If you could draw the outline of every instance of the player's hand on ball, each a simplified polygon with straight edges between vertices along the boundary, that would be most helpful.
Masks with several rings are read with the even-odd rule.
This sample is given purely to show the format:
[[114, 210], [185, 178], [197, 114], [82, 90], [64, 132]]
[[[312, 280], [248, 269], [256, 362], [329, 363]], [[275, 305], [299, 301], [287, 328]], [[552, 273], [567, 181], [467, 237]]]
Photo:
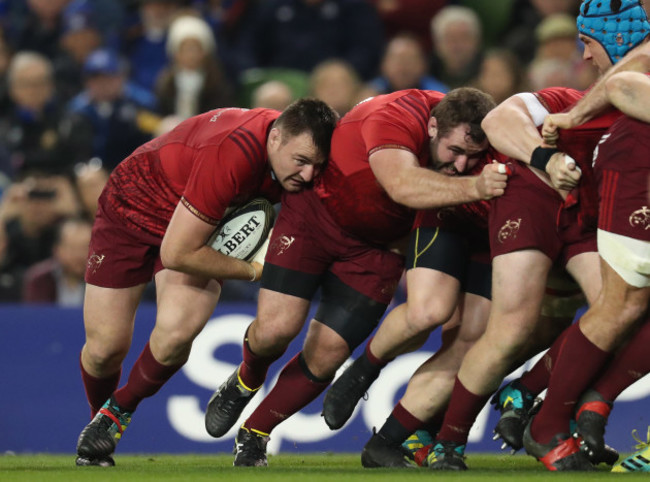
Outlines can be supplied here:
[[581, 170], [577, 165], [575, 160], [565, 153], [558, 152], [551, 157], [546, 167], [546, 171], [549, 175], [552, 185], [556, 188], [562, 190], [569, 191], [577, 186], [582, 174]]
[[500, 196], [504, 194], [507, 183], [508, 175], [512, 173], [510, 167], [505, 164], [500, 163], [494, 160], [492, 164], [489, 164], [484, 167], [481, 173], [477, 178], [476, 185], [481, 200], [488, 200]]

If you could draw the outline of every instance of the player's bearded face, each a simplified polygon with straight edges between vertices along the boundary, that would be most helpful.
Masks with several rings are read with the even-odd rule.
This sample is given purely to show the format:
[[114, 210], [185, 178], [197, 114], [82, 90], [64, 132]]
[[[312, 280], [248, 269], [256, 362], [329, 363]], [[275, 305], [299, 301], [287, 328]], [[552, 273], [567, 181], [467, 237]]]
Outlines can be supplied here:
[[474, 168], [487, 148], [487, 140], [480, 144], [476, 144], [468, 134], [468, 130], [467, 126], [461, 125], [451, 130], [443, 137], [436, 136], [430, 139], [430, 148], [431, 166], [436, 171], [449, 176], [454, 176], [466, 174]]
[[297, 192], [308, 186], [319, 173], [325, 159], [317, 150], [309, 133], [304, 133], [297, 136], [282, 140], [281, 136], [277, 138], [269, 138], [269, 162], [276, 177], [284, 189], [293, 192]]

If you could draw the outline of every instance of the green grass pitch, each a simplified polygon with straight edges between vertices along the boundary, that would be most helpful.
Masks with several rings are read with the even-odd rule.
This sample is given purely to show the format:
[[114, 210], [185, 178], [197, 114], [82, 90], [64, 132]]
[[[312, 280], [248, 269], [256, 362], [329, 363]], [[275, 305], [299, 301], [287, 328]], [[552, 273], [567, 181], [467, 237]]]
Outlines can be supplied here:
[[471, 470], [462, 473], [434, 472], [427, 469], [365, 469], [361, 467], [359, 454], [283, 454], [269, 457], [269, 468], [232, 468], [232, 455], [116, 455], [117, 466], [112, 468], [86, 467], [74, 467], [74, 455], [4, 455], [0, 456], [0, 481], [5, 482], [16, 481], [45, 482], [110, 481], [123, 482], [210, 481], [257, 482], [313, 482], [338, 480], [336, 482], [383, 481], [447, 480], [456, 481], [546, 481], [571, 482], [627, 478], [647, 477], [647, 474], [611, 474], [604, 465], [597, 472], [581, 473], [550, 473], [530, 457], [522, 455], [490, 455], [470, 454], [466, 461]]

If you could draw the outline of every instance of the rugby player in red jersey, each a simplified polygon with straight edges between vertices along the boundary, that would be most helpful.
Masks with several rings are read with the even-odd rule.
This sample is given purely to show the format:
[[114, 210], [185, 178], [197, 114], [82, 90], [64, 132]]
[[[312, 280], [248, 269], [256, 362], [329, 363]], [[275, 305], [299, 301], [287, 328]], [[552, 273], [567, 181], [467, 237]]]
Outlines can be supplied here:
[[[533, 419], [524, 436], [525, 449], [553, 470], [553, 460], [561, 460], [563, 454], [551, 449], [560, 434], [567, 433], [570, 420], [577, 417], [576, 435], [585, 442], [585, 452], [599, 454], [604, 450], [604, 427], [614, 397], [648, 370], [647, 354], [641, 345], [648, 339], [647, 309], [650, 298], [650, 235], [647, 218], [650, 140], [647, 109], [650, 105], [643, 94], [648, 92], [648, 43], [629, 53], [630, 48], [646, 40], [650, 34], [650, 27], [641, 4], [635, 0], [597, 3], [583, 2], [578, 20], [578, 27], [594, 62], [603, 73], [622, 58], [630, 56], [615, 67], [568, 113], [549, 117], [545, 123], [544, 135], [551, 143], [568, 128], [575, 128], [606, 107], [615, 106], [624, 113], [602, 137], [593, 155], [593, 169], [599, 204], [598, 228], [597, 233], [602, 279], [602, 292], [580, 320], [565, 332], [551, 372], [547, 395], [540, 411]], [[630, 27], [620, 32], [594, 29], [593, 25], [605, 15], [615, 17], [622, 14]], [[614, 471], [650, 470], [650, 465], [641, 458], [633, 463], [622, 462]], [[585, 182], [584, 177], [574, 170], [569, 170], [559, 182]], [[593, 386], [596, 390], [583, 393], [603, 370], [602, 376]], [[604, 372], [604, 367], [618, 348], [618, 355]], [[635, 331], [635, 335], [626, 346], [620, 346]], [[630, 69], [638, 72], [622, 72]]]
[[[589, 181], [595, 178], [591, 166], [591, 148], [617, 117], [617, 113], [595, 119], [591, 123], [563, 133], [557, 147], [570, 156], [542, 144], [539, 128], [547, 114], [557, 107], [567, 107], [538, 94], [513, 97], [494, 111], [483, 123], [490, 141], [500, 151], [538, 167], [537, 171], [526, 169], [529, 181], [521, 184], [514, 175], [510, 180], [507, 195], [495, 201], [491, 220], [493, 260], [493, 308], [485, 335], [470, 351], [463, 362], [442, 430], [438, 435], [439, 447], [431, 452], [429, 458], [432, 468], [453, 469], [465, 468], [462, 456], [468, 433], [475, 418], [502, 378], [512, 367], [511, 363], [529, 334], [543, 297], [543, 289], [539, 286], [559, 253], [567, 261], [566, 267], [583, 289], [590, 304], [595, 303], [600, 292], [601, 282], [598, 257], [595, 251], [595, 221], [598, 205], [598, 195]], [[545, 425], [542, 443], [526, 445], [527, 450], [541, 460], [552, 470], [590, 470], [593, 466], [569, 434], [568, 419], [563, 431], [555, 430], [550, 437]], [[624, 2], [621, 11], [608, 11], [608, 29], [630, 24], [615, 22], [618, 15], [625, 21], [631, 15], [635, 37], [616, 44], [624, 53], [642, 41], [641, 31], [649, 29], [644, 13], [638, 2]], [[528, 412], [534, 399], [526, 388], [516, 384], [509, 384], [496, 395], [495, 402], [502, 412]], [[569, 193], [550, 189], [550, 180], [542, 175], [547, 162], [550, 174], [560, 166], [565, 166], [565, 170], [581, 171], [585, 180]], [[546, 379], [562, 344], [554, 344], [545, 357]], [[593, 2], [585, 2], [577, 24], [584, 36], [584, 7]], [[606, 53], [604, 59], [600, 56], [593, 62], [598, 66], [609, 60]], [[587, 28], [589, 37], [604, 30]], [[584, 58], [591, 58], [594, 49], [586, 48]], [[511, 210], [507, 205], [511, 195], [516, 197]], [[581, 132], [585, 134], [584, 142], [575, 142]], [[595, 462], [608, 454], [604, 452], [595, 455]], [[599, 8], [607, 3], [593, 3], [593, 8]], [[504, 436], [502, 427], [497, 426], [497, 432]], [[580, 146], [581, 153], [571, 151]], [[561, 252], [551, 250], [555, 244]], [[627, 29], [620, 38], [629, 35]], [[602, 47], [596, 54], [605, 53]]]
[[[318, 311], [310, 324], [303, 349], [283, 369], [275, 386], [239, 430], [236, 443], [235, 465], [267, 465], [266, 444], [273, 428], [313, 400], [327, 387], [340, 366], [376, 326], [392, 297], [403, 270], [403, 256], [391, 250], [391, 245], [403, 239], [410, 231], [416, 209], [427, 209], [487, 199], [503, 194], [507, 178], [496, 164], [488, 164], [477, 176], [455, 176], [470, 172], [488, 146], [479, 123], [494, 104], [490, 97], [475, 89], [461, 88], [446, 95], [430, 91], [407, 90], [372, 98], [359, 104], [342, 119], [334, 133], [329, 164], [312, 191], [283, 195], [283, 207], [275, 226], [266, 260], [259, 298], [257, 317], [248, 328], [243, 345], [243, 362], [211, 399], [206, 414], [206, 429], [215, 437], [224, 435], [236, 422], [245, 406], [263, 383], [269, 366], [282, 355], [289, 343], [302, 329], [314, 294], [319, 287], [322, 293]], [[427, 167], [436, 162], [442, 163], [440, 173]]]
[[[113, 452], [140, 401], [156, 393], [187, 360], [193, 340], [202, 329], [215, 308], [221, 289], [221, 280], [234, 279], [255, 281], [261, 277], [262, 265], [225, 256], [205, 244], [227, 208], [261, 195], [277, 202], [281, 191], [298, 192], [311, 183], [329, 155], [331, 135], [339, 116], [328, 106], [316, 99], [300, 99], [281, 113], [275, 110], [227, 108], [214, 110], [186, 120], [170, 132], [143, 145], [116, 167], [100, 197], [98, 212], [94, 223], [87, 267], [84, 318], [86, 337], [80, 360], [82, 376], [93, 419], [82, 431], [77, 444], [77, 465], [114, 465]], [[132, 369], [126, 384], [117, 390], [123, 361], [130, 347], [136, 310], [146, 285], [153, 277], [157, 294], [157, 317], [150, 338]]]

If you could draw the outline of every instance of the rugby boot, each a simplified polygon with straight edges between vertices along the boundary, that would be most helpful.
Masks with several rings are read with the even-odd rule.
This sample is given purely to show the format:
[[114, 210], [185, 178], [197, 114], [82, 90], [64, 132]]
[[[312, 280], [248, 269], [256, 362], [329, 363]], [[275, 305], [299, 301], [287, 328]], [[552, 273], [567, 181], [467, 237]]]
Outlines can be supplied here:
[[125, 411], [118, 406], [113, 396], [112, 396], [102, 407], [90, 423], [84, 428], [79, 437], [77, 445], [77, 455], [82, 458], [90, 461], [103, 459], [112, 454], [131, 420], [132, 412]]
[[611, 471], [616, 473], [635, 472], [650, 472], [650, 428], [649, 426], [645, 443], [639, 438], [636, 429], [632, 433], [633, 438], [637, 441], [636, 452], [622, 460], [613, 467]]
[[593, 471], [595, 469], [585, 454], [580, 449], [576, 440], [568, 434], [556, 434], [550, 442], [546, 444], [542, 444], [535, 441], [532, 436], [530, 431], [531, 421], [525, 428], [523, 436], [523, 444], [527, 453], [533, 456], [542, 463], [550, 471]]
[[233, 466], [245, 466], [264, 467], [268, 465], [266, 450], [267, 444], [270, 439], [268, 435], [264, 435], [242, 427], [239, 431], [236, 438], [234, 452], [235, 456]]
[[429, 468], [433, 470], [460, 471], [468, 470], [464, 461], [464, 457], [465, 444], [460, 444], [455, 442], [436, 440], [431, 448], [427, 457], [427, 464]]
[[[418, 430], [406, 439], [406, 441], [402, 443], [402, 449], [404, 452], [410, 459], [415, 461], [417, 465], [422, 466], [422, 449], [425, 447], [431, 447], [433, 443], [433, 438], [427, 430]], [[428, 454], [428, 449], [424, 454], [424, 460]]]
[[348, 421], [360, 399], [363, 398], [369, 388], [378, 377], [381, 371], [381, 367], [373, 364], [369, 361], [367, 357], [362, 355], [354, 361], [332, 385], [327, 392], [324, 398], [322, 414], [328, 427], [333, 430], [339, 429]]
[[424, 467], [428, 467], [428, 456], [430, 451], [434, 444], [428, 444], [417, 450], [413, 455], [413, 461], [419, 466]]
[[532, 393], [517, 380], [513, 380], [501, 388], [494, 396], [491, 401], [494, 406], [495, 410], [500, 411], [501, 415], [494, 429], [494, 440], [501, 438], [503, 442], [501, 449], [510, 447], [513, 454], [523, 447], [523, 433], [525, 428], [534, 412], [539, 411], [539, 404]]
[[220, 437], [227, 433], [237, 421], [246, 406], [258, 390], [250, 390], [243, 385], [239, 378], [239, 367], [231, 375], [215, 392], [208, 403], [205, 416], [205, 427], [208, 433], [214, 437]]
[[106, 456], [99, 458], [94, 459], [90, 459], [85, 457], [77, 456], [75, 463], [78, 466], [93, 466], [110, 467], [115, 466], [114, 459], [110, 456]]
[[414, 466], [408, 459], [400, 444], [395, 443], [388, 440], [378, 433], [374, 433], [363, 449], [361, 455], [361, 462], [364, 468], [378, 468], [382, 467], [391, 468], [413, 468]]
[[[585, 451], [589, 456], [598, 459], [606, 457], [606, 446], [604, 438], [608, 417], [612, 408], [612, 403], [603, 399], [601, 395], [594, 390], [587, 390], [579, 400], [577, 404], [576, 419], [576, 424], [574, 436], [580, 441], [581, 450]], [[611, 462], [607, 462], [610, 466], [617, 460], [615, 459]]]

